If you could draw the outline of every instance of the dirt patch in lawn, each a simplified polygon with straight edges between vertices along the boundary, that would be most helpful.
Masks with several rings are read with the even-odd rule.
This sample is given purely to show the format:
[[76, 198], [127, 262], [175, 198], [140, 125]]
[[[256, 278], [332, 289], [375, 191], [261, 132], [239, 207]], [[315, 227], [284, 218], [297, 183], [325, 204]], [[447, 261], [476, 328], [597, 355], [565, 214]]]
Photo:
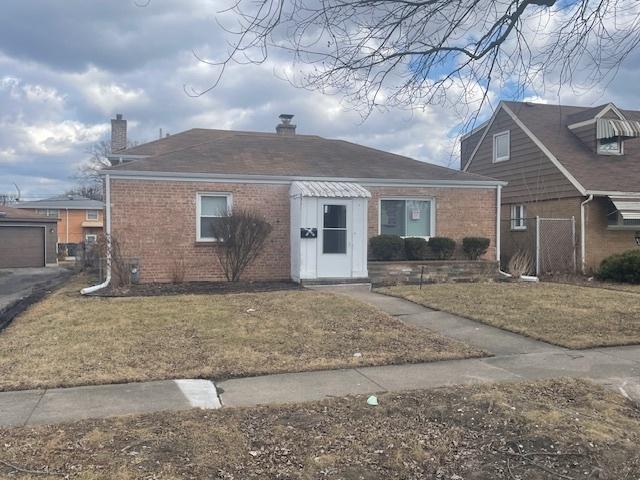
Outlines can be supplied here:
[[426, 285], [421, 289], [416, 286], [399, 286], [380, 289], [380, 292], [404, 298], [423, 305], [467, 317], [501, 328], [555, 344], [575, 349], [605, 346], [640, 344], [640, 304], [637, 294], [625, 292], [554, 283], [535, 283], [495, 282], [486, 283]]
[[76, 292], [86, 283], [80, 278], [29, 309], [0, 334], [0, 390], [6, 390], [125, 382], [175, 378], [213, 378], [217, 380], [232, 377], [359, 366], [419, 362], [482, 356], [482, 352], [464, 344], [405, 324], [370, 306], [330, 293], [307, 290], [218, 295], [187, 295], [117, 298], [83, 298]]
[[304, 289], [300, 285], [293, 282], [186, 282], [182, 283], [166, 283], [134, 284], [113, 289], [105, 289], [95, 292], [92, 296], [111, 297], [152, 296], [198, 294], [254, 293], [289, 290], [300, 290]]
[[380, 407], [367, 406], [363, 396], [286, 406], [154, 414], [60, 425], [0, 430], [0, 471], [11, 478], [43, 478], [39, 476], [20, 475], [14, 467], [39, 471], [59, 472], [73, 478], [130, 479], [134, 478], [307, 479], [379, 480], [416, 478], [449, 480], [510, 479], [636, 479], [640, 473], [640, 414], [636, 408], [620, 396], [589, 383], [569, 380], [450, 388], [380, 395]]

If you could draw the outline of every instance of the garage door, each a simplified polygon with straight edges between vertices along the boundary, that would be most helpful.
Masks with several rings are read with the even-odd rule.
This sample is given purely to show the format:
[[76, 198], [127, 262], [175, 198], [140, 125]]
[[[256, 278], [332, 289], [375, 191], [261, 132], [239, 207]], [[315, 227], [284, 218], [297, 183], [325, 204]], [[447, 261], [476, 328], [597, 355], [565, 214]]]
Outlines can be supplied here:
[[45, 266], [44, 249], [44, 229], [40, 227], [0, 226], [0, 268], [41, 267]]

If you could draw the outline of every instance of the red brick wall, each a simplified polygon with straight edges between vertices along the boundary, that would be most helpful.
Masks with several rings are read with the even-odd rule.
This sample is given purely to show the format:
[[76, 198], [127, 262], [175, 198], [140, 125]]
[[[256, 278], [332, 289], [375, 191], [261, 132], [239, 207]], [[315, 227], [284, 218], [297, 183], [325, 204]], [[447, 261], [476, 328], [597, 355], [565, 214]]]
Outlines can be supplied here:
[[587, 269], [591, 272], [596, 270], [603, 259], [610, 255], [639, 248], [635, 242], [636, 231], [640, 233], [640, 227], [626, 230], [618, 230], [608, 229], [607, 220], [607, 216], [610, 208], [606, 199], [596, 197], [593, 201], [588, 204], [586, 213], [587, 217], [586, 248], [586, 257]]
[[[196, 205], [197, 193], [204, 192], [232, 193], [234, 207], [254, 208], [263, 214], [274, 227], [263, 254], [245, 271], [244, 278], [248, 280], [278, 280], [290, 278], [290, 256], [289, 185], [154, 181], [111, 179], [112, 232], [122, 245], [123, 255], [140, 259], [141, 282], [171, 282], [176, 263], [185, 262], [185, 281], [218, 280], [225, 279], [214, 252], [215, 245], [196, 243]], [[495, 189], [367, 187], [372, 194], [369, 204], [368, 222], [369, 236], [377, 235], [379, 198], [384, 197], [427, 197], [436, 199], [436, 235], [452, 237], [460, 243], [464, 236], [484, 236], [491, 239], [491, 246], [485, 258], [491, 260], [495, 259]]]
[[483, 258], [490, 260], [495, 260], [496, 208], [496, 188], [467, 188], [395, 187], [374, 187], [366, 186], [373, 196], [369, 201], [368, 224], [368, 237], [378, 235], [379, 221], [379, 202], [381, 198], [392, 197], [434, 198], [436, 205], [436, 216], [435, 235], [453, 238], [460, 246], [463, 238], [467, 236], [480, 236], [489, 238], [491, 242], [488, 252]]
[[140, 282], [171, 282], [177, 262], [183, 261], [185, 266], [185, 281], [221, 280], [225, 278], [214, 252], [215, 244], [196, 244], [196, 199], [199, 192], [232, 193], [234, 206], [256, 209], [272, 223], [273, 229], [264, 251], [245, 272], [244, 278], [248, 280], [281, 280], [290, 278], [289, 206], [288, 185], [233, 184], [194, 182], [147, 181], [116, 179], [111, 179], [112, 233], [123, 246], [123, 255], [140, 258]]

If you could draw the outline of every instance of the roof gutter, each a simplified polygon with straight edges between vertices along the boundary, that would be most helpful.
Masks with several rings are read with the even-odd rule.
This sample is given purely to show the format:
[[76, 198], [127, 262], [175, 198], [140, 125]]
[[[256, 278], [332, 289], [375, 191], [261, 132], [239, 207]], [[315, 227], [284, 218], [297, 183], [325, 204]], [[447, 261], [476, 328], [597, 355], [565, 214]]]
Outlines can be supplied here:
[[581, 215], [581, 270], [583, 274], [586, 274], [586, 211], [586, 205], [593, 200], [594, 196], [593, 194], [590, 194], [586, 200], [581, 203], [580, 211]]
[[216, 181], [250, 183], [281, 183], [286, 184], [296, 181], [353, 182], [365, 185], [385, 185], [390, 184], [406, 186], [410, 184], [421, 186], [454, 186], [487, 187], [506, 186], [507, 182], [492, 179], [482, 180], [436, 180], [402, 179], [362, 178], [302, 176], [301, 175], [291, 176], [259, 175], [237, 174], [193, 173], [154, 171], [141, 171], [118, 169], [102, 170], [101, 175], [109, 175], [114, 178], [131, 179], [141, 179], [175, 181]]
[[99, 284], [84, 288], [79, 292], [83, 295], [86, 295], [102, 289], [108, 286], [111, 280], [111, 212], [110, 189], [110, 174], [105, 174], [105, 205], [106, 209], [105, 216], [105, 229], [106, 251], [106, 274], [105, 281]]
[[604, 196], [625, 197], [640, 198], [640, 192], [632, 192], [610, 191], [588, 190], [586, 192], [587, 195], [598, 196]]

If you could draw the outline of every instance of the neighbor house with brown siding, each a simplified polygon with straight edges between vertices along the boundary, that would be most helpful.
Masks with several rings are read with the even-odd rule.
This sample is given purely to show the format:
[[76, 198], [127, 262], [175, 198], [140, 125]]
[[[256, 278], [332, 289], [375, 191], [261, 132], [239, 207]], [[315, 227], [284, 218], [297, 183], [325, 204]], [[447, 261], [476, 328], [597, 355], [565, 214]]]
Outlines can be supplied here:
[[509, 183], [502, 189], [502, 260], [506, 260], [526, 242], [521, 242], [535, 226], [536, 217], [575, 219], [575, 235], [577, 264], [586, 272], [593, 271], [606, 256], [639, 247], [640, 237], [640, 112], [621, 109], [610, 103], [592, 108], [502, 101], [489, 120], [463, 137], [461, 141], [461, 162], [463, 171], [490, 176]]
[[499, 189], [504, 183], [484, 176], [453, 170], [344, 141], [298, 134], [290, 116], [283, 115], [275, 133], [193, 129], [138, 146], [126, 149], [126, 121], [120, 115], [112, 123], [112, 166], [104, 170], [106, 199], [106, 229], [119, 242], [123, 255], [138, 263], [140, 282], [170, 282], [175, 276], [176, 267], [184, 268], [184, 280], [223, 280], [224, 276], [214, 253], [218, 245], [211, 233], [211, 223], [225, 210], [234, 208], [251, 209], [261, 213], [274, 228], [262, 252], [243, 277], [248, 280], [284, 280], [307, 281], [356, 280], [367, 279], [367, 244], [370, 237], [383, 233], [423, 237], [448, 236], [460, 241], [465, 236], [483, 236], [490, 239], [492, 245], [484, 258], [497, 260], [497, 211]]

